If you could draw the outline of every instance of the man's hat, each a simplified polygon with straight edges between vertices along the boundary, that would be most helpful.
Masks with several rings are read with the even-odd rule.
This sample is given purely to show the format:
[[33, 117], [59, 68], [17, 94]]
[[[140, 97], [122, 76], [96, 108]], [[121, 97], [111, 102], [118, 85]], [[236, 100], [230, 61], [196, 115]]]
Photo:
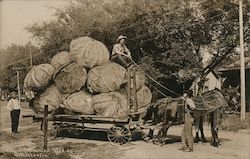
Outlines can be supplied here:
[[16, 92], [12, 92], [11, 91], [10, 96], [13, 97], [13, 95], [17, 95], [17, 93]]
[[117, 43], [122, 39], [127, 39], [127, 37], [123, 35], [120, 35], [117, 39], [116, 41]]

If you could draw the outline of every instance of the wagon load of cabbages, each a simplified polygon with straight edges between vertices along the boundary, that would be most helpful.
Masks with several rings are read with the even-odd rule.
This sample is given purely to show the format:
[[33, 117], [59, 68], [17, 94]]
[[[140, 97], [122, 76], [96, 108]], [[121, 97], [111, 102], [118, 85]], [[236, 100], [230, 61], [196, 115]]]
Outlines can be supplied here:
[[[136, 68], [135, 74], [136, 88], [134, 89], [133, 83], [132, 81], [128, 87], [128, 70], [119, 64], [110, 61], [110, 53], [106, 46], [101, 42], [89, 37], [80, 37], [71, 41], [69, 51], [58, 52], [51, 58], [50, 63], [46, 63], [34, 66], [27, 74], [24, 83], [24, 89], [27, 94], [36, 94], [30, 97], [31, 99], [30, 106], [36, 113], [42, 113], [45, 105], [49, 105], [49, 111], [52, 112], [59, 107], [67, 110], [73, 113], [103, 116], [121, 117], [126, 116], [130, 113], [129, 109], [134, 110], [133, 105], [135, 93], [132, 90], [136, 91], [138, 108], [146, 108], [150, 103], [152, 98], [152, 94], [149, 88], [145, 84], [146, 79], [144, 73], [140, 70]], [[127, 93], [127, 88], [131, 89], [131, 98], [128, 100]], [[134, 78], [132, 73], [130, 78]]]

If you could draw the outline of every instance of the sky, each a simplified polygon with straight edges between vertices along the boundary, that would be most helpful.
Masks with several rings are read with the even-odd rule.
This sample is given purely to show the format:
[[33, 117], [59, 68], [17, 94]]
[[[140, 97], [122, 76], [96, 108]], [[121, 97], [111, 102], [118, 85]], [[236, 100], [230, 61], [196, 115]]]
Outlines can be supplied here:
[[67, 0], [0, 0], [0, 49], [5, 48], [9, 45], [13, 43], [18, 44], [25, 44], [29, 42], [30, 40], [32, 43], [31, 35], [24, 28], [29, 25], [37, 22], [48, 21], [53, 19], [53, 15], [55, 11], [48, 6], [59, 8], [61, 8], [67, 5], [69, 1]]

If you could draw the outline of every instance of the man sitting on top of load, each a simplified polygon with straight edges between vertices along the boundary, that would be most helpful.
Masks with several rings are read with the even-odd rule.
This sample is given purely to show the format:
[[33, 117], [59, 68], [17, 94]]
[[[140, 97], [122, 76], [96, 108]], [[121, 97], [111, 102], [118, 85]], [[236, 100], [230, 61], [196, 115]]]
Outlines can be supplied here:
[[121, 65], [126, 68], [130, 66], [132, 63], [132, 59], [130, 50], [126, 47], [125, 42], [126, 44], [127, 37], [123, 35], [121, 35], [117, 38], [116, 43], [113, 47], [111, 58], [111, 61], [115, 62]]

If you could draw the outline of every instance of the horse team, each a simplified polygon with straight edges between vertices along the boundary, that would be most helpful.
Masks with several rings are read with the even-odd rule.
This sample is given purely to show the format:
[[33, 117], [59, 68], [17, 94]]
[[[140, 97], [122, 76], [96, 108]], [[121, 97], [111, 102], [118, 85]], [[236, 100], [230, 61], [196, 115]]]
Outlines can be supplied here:
[[[162, 144], [164, 143], [167, 136], [167, 132], [170, 127], [174, 125], [179, 125], [185, 123], [184, 119], [185, 113], [185, 99], [181, 98], [163, 98], [152, 104], [148, 107], [146, 112], [143, 115], [142, 119], [144, 123], [150, 125], [151, 127], [157, 124], [161, 123], [161, 127], [156, 136], [153, 136], [153, 132], [151, 128], [151, 130], [147, 137], [148, 139], [152, 139]], [[211, 133], [212, 135], [210, 145], [217, 147], [220, 145], [218, 135], [218, 130], [219, 132], [218, 126], [223, 113], [224, 108], [228, 106], [225, 101], [223, 105], [218, 105], [212, 108], [202, 110], [197, 108], [193, 111], [194, 123], [196, 129], [196, 135], [194, 141], [196, 143], [200, 141], [207, 142], [207, 141], [204, 135], [203, 126], [205, 117], [208, 117], [211, 129]], [[221, 93], [216, 90], [215, 94], [216, 93]], [[201, 137], [198, 136], [200, 131]], [[220, 98], [225, 98], [222, 96], [220, 96]], [[226, 100], [222, 99], [221, 100]]]

